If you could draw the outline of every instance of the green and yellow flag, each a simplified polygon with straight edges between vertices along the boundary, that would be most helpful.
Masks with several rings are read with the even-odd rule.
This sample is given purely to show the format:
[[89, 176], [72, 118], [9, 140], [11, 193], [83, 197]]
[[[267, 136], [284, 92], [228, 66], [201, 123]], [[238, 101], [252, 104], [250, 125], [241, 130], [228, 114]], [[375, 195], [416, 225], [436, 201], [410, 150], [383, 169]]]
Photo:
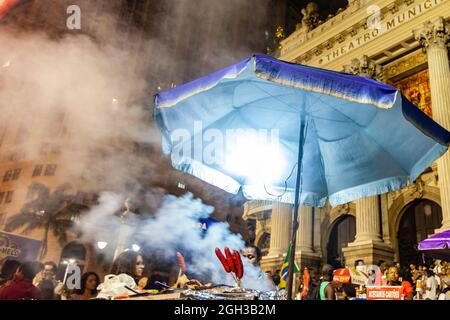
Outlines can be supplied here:
[[[286, 288], [287, 284], [287, 280], [289, 265], [289, 259], [291, 247], [289, 245], [288, 251], [286, 255], [285, 259], [281, 268], [280, 275], [280, 282], [278, 286], [279, 290], [280, 289]], [[296, 261], [294, 264], [294, 273], [300, 272], [299, 271], [299, 266], [298, 268]]]

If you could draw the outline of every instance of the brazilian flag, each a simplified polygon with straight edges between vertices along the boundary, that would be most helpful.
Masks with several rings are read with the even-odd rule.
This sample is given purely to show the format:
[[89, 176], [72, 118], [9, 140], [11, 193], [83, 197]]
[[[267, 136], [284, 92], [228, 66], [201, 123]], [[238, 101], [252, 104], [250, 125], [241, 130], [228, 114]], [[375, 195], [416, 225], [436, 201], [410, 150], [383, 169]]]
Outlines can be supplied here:
[[[279, 282], [278, 288], [281, 289], [286, 288], [287, 284], [288, 271], [289, 267], [289, 258], [290, 254], [291, 246], [289, 246], [288, 251], [286, 255], [285, 259], [281, 268], [280, 275], [280, 284]], [[294, 273], [300, 272], [299, 271], [299, 267], [298, 267], [296, 262], [294, 262]]]

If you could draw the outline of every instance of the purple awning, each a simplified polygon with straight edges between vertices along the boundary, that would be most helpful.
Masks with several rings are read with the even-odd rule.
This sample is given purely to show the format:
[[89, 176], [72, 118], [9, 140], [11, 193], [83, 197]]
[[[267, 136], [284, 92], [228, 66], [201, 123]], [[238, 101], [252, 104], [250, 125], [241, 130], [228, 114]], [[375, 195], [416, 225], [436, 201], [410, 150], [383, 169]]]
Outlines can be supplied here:
[[438, 259], [442, 259], [450, 262], [450, 229], [441, 233], [436, 234], [427, 239], [424, 240], [419, 243], [418, 249], [423, 252], [423, 253]]

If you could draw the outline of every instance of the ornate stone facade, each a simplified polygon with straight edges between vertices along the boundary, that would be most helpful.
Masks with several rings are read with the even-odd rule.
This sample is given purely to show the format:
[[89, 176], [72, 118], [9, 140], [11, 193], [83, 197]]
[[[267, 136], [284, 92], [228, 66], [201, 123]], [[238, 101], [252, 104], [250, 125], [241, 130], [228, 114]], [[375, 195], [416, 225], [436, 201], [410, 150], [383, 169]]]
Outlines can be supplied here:
[[[312, 30], [297, 30], [282, 42], [281, 59], [288, 61], [339, 71], [345, 71], [373, 78], [391, 84], [428, 68], [433, 112], [433, 118], [443, 126], [450, 130], [450, 99], [449, 40], [450, 0], [432, 0], [376, 1], [352, 0], [347, 7]], [[398, 238], [399, 227], [406, 211], [420, 201], [429, 200], [442, 207], [442, 228], [450, 229], [450, 157], [448, 153], [430, 168], [414, 183], [402, 190], [356, 201], [351, 203], [335, 207], [313, 208], [311, 216], [308, 210], [304, 209], [298, 235], [297, 250], [309, 253], [311, 257], [296, 256], [301, 266], [315, 266], [318, 260], [322, 263], [327, 262], [327, 252], [332, 232], [342, 219], [348, 216], [356, 216], [356, 235], [354, 241], [342, 249], [346, 264], [351, 265], [357, 259], [364, 259], [366, 263], [377, 263], [380, 259], [388, 262], [399, 261], [400, 257]], [[283, 255], [277, 258], [273, 256], [264, 258], [263, 267], [268, 270], [275, 270], [281, 267]], [[261, 206], [266, 215], [266, 219], [270, 221], [270, 210], [265, 206]], [[266, 228], [272, 238], [281, 236]], [[287, 219], [284, 225], [286, 229], [290, 215], [285, 215], [282, 219]], [[258, 209], [252, 208], [253, 212], [257, 215]]]
[[351, 64], [347, 65], [344, 65], [344, 71], [350, 73], [368, 77], [381, 81], [383, 81], [384, 74], [383, 73], [383, 67], [373, 61], [366, 55], [359, 59], [356, 58], [352, 60]]

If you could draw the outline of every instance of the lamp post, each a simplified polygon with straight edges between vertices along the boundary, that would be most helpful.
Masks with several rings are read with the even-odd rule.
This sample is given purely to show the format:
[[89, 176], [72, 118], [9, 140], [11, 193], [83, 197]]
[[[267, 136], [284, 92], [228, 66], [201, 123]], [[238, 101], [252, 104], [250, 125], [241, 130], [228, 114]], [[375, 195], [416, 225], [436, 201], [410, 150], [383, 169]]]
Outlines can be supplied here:
[[118, 256], [124, 251], [126, 243], [125, 221], [125, 217], [131, 212], [130, 207], [131, 209], [131, 199], [127, 197], [124, 204], [126, 209], [120, 216], [120, 224], [118, 238], [116, 247], [113, 258], [114, 262]]
[[106, 241], [98, 241], [97, 243], [97, 247], [101, 250], [105, 249], [108, 244]]

